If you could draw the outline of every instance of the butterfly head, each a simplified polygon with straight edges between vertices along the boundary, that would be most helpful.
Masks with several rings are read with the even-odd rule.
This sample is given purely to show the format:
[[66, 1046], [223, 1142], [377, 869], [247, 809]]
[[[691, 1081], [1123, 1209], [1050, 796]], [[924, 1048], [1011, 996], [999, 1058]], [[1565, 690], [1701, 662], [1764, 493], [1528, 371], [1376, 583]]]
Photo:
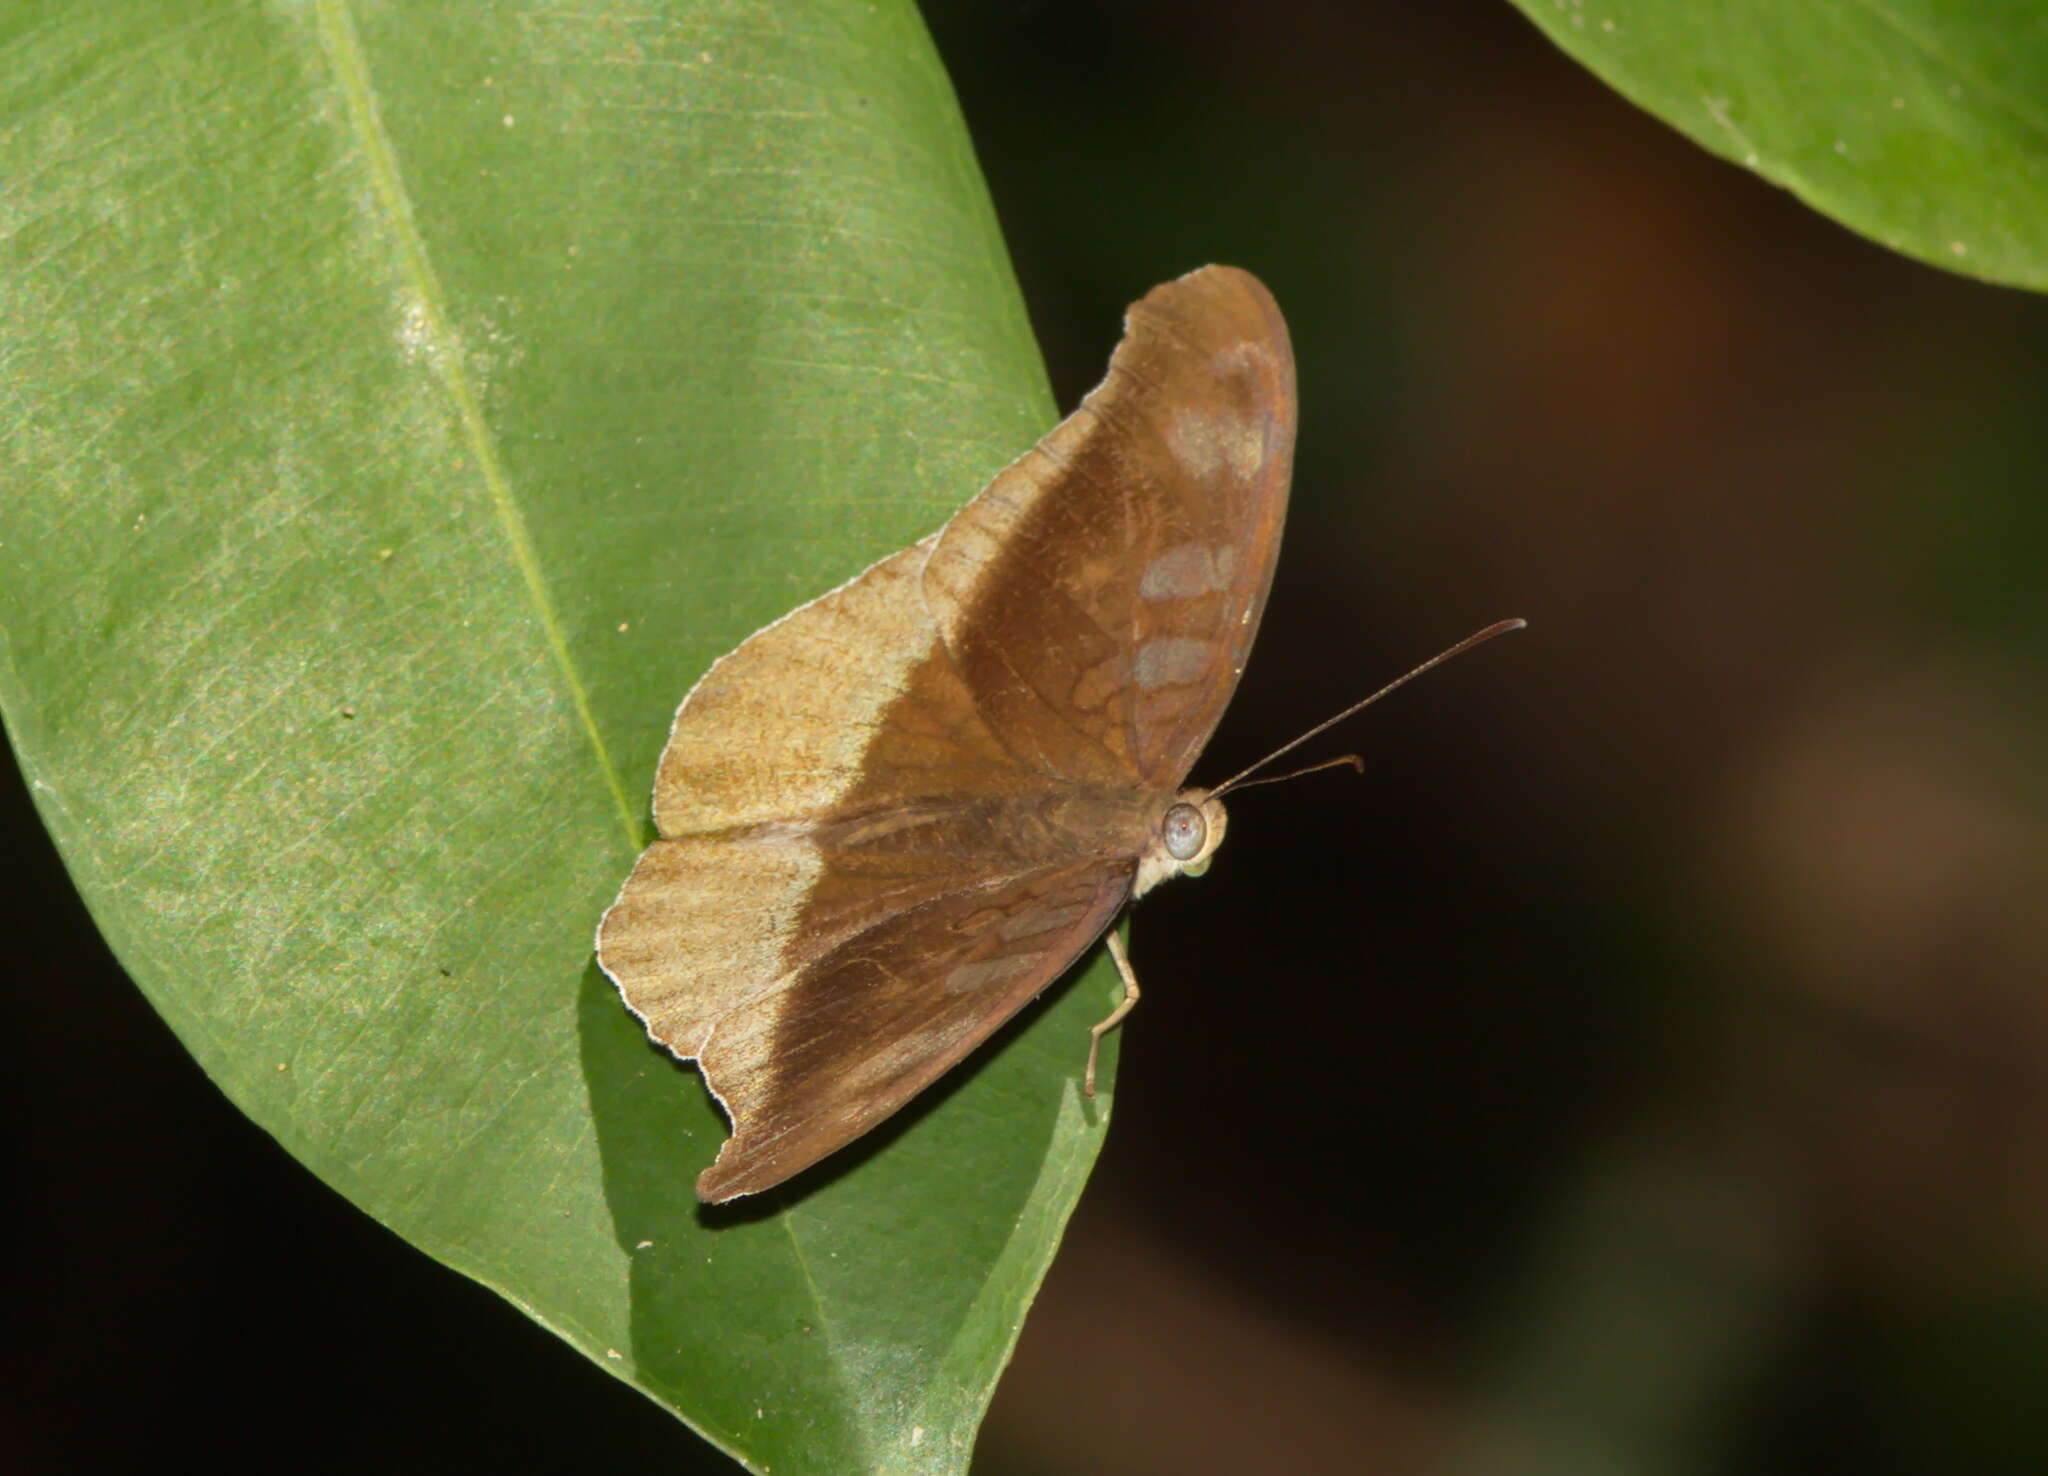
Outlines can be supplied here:
[[1152, 838], [1140, 860], [1134, 895], [1141, 896], [1162, 881], [1184, 874], [1198, 876], [1204, 874], [1226, 831], [1227, 815], [1221, 802], [1209, 790], [1190, 789], [1181, 792], [1162, 814]]

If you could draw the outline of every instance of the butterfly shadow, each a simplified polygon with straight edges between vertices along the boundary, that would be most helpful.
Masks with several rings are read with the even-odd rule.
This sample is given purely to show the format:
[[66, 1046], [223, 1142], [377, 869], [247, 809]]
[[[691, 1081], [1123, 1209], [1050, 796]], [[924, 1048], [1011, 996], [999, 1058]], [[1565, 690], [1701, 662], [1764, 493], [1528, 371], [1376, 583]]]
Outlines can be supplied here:
[[578, 999], [579, 1043], [614, 1238], [631, 1260], [630, 1312], [634, 1358], [643, 1381], [681, 1388], [700, 1372], [690, 1351], [708, 1307], [727, 1305], [744, 1280], [760, 1277], [760, 1240], [747, 1232], [803, 1204], [827, 1188], [862, 1176], [874, 1180], [877, 1198], [904, 1200], [903, 1211], [988, 1218], [992, 1234], [1017, 1205], [988, 1174], [1020, 1178], [1015, 1162], [987, 1170], [987, 1160], [1047, 1149], [1078, 1102], [1080, 1130], [1099, 1141], [1115, 1076], [1116, 1034], [1104, 1040], [1101, 1097], [1081, 1098], [1078, 1084], [1092, 1025], [1116, 990], [1114, 970], [1098, 946], [953, 1069], [873, 1131], [774, 1189], [719, 1205], [700, 1204], [693, 1183], [728, 1134], [727, 1123], [695, 1068], [651, 1041], [593, 960], [582, 978]]

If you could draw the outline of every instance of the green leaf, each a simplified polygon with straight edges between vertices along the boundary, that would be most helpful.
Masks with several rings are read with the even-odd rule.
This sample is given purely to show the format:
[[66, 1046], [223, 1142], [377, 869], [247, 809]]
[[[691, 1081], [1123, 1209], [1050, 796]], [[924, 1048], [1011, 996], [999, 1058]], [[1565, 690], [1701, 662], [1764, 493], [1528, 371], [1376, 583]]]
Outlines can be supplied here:
[[1856, 0], [1827, 4], [1786, 4], [1779, 0], [1515, 0], [1553, 41], [1623, 94], [1714, 152], [1787, 189], [1812, 207], [1905, 255], [1990, 281], [2048, 290], [2048, 12], [2018, 0]]
[[708, 1215], [690, 1193], [725, 1129], [695, 1074], [654, 1050], [591, 963], [592, 929], [648, 833], [646, 792], [675, 702], [712, 659], [757, 627], [933, 528], [1051, 421], [1041, 366], [949, 86], [909, 0], [649, 0], [619, 9], [534, 3], [63, 4], [5, 11], [0, 214], [7, 330], [0, 342], [0, 698], [23, 769], [84, 896], [129, 971], [222, 1089], [322, 1178], [419, 1247], [486, 1284], [761, 1471], [956, 1471], [1099, 1143], [1104, 1109], [1076, 1094], [1086, 1030], [1115, 989], [1093, 975], [804, 1191]]

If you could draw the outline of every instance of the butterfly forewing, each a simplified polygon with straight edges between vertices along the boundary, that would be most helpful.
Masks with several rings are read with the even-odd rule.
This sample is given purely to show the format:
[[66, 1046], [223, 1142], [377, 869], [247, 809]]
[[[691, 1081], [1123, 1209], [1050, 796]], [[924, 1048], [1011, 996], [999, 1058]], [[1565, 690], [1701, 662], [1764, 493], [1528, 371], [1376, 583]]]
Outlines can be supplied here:
[[1245, 272], [1211, 267], [1160, 287], [1132, 307], [1106, 379], [1075, 412], [947, 525], [925, 567], [925, 590], [945, 642], [994, 733], [1026, 765], [1073, 780], [1106, 781], [1118, 776], [1166, 791], [1179, 786], [1235, 690], [1261, 614], [1283, 523], [1295, 425], [1294, 367], [1284, 323], [1265, 288]]

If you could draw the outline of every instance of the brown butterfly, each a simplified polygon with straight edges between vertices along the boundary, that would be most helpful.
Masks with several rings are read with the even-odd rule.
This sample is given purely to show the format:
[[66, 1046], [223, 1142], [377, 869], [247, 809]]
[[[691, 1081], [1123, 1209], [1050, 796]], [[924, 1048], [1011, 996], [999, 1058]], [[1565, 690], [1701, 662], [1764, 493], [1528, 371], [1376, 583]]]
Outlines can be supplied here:
[[[1180, 788], [1237, 686], [1267, 598], [1285, 513], [1296, 421], [1295, 375], [1286, 326], [1267, 289], [1243, 270], [1210, 266], [1157, 288], [1132, 307], [1106, 377], [1077, 410], [935, 533], [760, 631], [715, 663], [681, 703], [657, 771], [652, 806], [660, 838], [645, 851], [598, 929], [597, 959], [656, 1041], [699, 1066], [734, 1128], [696, 1192], [712, 1203], [770, 1188], [869, 1130], [956, 1063], [1100, 939], [1126, 904], [1170, 876], [1204, 871], [1225, 830], [1221, 791]], [[1085, 1080], [1092, 1095], [1096, 1047], [1140, 994], [1119, 938], [1106, 934], [1126, 994], [1092, 1033]]]

